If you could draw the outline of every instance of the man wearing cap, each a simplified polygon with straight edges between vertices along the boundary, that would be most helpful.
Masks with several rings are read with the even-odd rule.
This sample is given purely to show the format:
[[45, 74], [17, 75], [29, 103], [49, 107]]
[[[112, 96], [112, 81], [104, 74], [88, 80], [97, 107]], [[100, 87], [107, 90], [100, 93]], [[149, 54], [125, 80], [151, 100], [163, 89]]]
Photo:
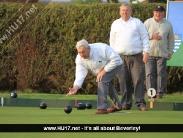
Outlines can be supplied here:
[[172, 25], [168, 20], [164, 18], [165, 14], [165, 8], [162, 6], [156, 6], [153, 12], [153, 17], [145, 21], [144, 24], [147, 30], [149, 35], [150, 45], [149, 61], [145, 64], [146, 76], [146, 89], [153, 88], [156, 90], [156, 97], [154, 98], [162, 98], [164, 93], [165, 82], [166, 78], [166, 61], [170, 59], [172, 54], [173, 54], [174, 44], [174, 34]]
[[[96, 76], [96, 82], [98, 82], [98, 89], [97, 93], [98, 97], [97, 108], [98, 110], [93, 114], [106, 114], [118, 111], [122, 110], [121, 109], [121, 104], [118, 98], [118, 95], [115, 88], [113, 81], [113, 79], [117, 73], [121, 68], [122, 64], [122, 61], [120, 57], [111, 47], [106, 44], [102, 43], [98, 43], [88, 44], [88, 42], [84, 39], [83, 39], [78, 42], [77, 41], [76, 47], [78, 54], [75, 61], [76, 63], [76, 69], [75, 78], [76, 76], [72, 89], [71, 87], [67, 95], [68, 96], [74, 94], [76, 94], [79, 88], [81, 88], [83, 82], [89, 70]], [[108, 105], [107, 99], [107, 95], [109, 96], [115, 108], [112, 110], [107, 111]]]

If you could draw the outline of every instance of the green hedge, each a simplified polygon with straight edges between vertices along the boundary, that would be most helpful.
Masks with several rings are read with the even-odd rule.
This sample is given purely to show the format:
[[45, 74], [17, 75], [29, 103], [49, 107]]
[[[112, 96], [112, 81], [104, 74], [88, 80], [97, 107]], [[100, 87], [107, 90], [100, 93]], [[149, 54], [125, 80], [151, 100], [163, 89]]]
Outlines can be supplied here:
[[[0, 3], [0, 16], [1, 20], [0, 24], [1, 28], [1, 38], [11, 30], [11, 34], [6, 41], [0, 42], [0, 62], [1, 60], [0, 69], [0, 91], [7, 90], [21, 90], [30, 89], [34, 92], [55, 93], [67, 93], [69, 87], [72, 87], [75, 76], [75, 58], [77, 53], [75, 47], [76, 42], [81, 39], [84, 38], [91, 43], [96, 42], [100, 42], [109, 43], [109, 35], [111, 23], [116, 19], [119, 18], [119, 3], [109, 4], [106, 3], [102, 4], [89, 4], [61, 5], [57, 3], [47, 5], [45, 4], [33, 4], [29, 3], [24, 6], [20, 4], [12, 3]], [[172, 67], [168, 67], [168, 79], [166, 89], [167, 93], [182, 91], [182, 68]], [[144, 21], [148, 18], [152, 17], [152, 12], [156, 4], [132, 4], [133, 16], [139, 18]], [[86, 94], [91, 94], [96, 93], [96, 85], [95, 78], [89, 73], [84, 83], [82, 89], [78, 92]], [[26, 18], [25, 13], [30, 10], [32, 6], [36, 7], [33, 13], [29, 14], [29, 18]], [[16, 22], [18, 25], [17, 30], [12, 30], [12, 23], [15, 27]], [[23, 16], [24, 22], [19, 23]], [[118, 91], [119, 88], [116, 80], [116, 84]], [[174, 71], [180, 75], [174, 74]], [[160, 4], [165, 7], [165, 4]], [[175, 88], [171, 85], [177, 86]]]

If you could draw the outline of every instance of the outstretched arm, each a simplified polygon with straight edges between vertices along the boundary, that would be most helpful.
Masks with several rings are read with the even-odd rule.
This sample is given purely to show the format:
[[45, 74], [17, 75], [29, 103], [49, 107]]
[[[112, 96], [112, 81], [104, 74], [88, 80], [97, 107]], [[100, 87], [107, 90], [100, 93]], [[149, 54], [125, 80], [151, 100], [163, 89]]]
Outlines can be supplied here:
[[79, 88], [80, 87], [76, 85], [72, 88], [69, 88], [69, 92], [65, 95], [67, 96], [71, 96], [70, 95], [76, 94]]

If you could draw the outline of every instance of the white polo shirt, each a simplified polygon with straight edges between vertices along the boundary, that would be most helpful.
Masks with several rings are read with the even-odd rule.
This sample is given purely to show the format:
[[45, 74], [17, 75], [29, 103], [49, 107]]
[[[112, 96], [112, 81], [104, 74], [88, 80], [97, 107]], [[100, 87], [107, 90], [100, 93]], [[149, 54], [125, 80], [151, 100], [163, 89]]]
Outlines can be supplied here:
[[90, 46], [90, 58], [88, 59], [84, 59], [78, 54], [75, 61], [76, 65], [76, 71], [74, 85], [81, 87], [86, 76], [88, 72], [88, 70], [92, 70], [91, 71], [95, 76], [103, 69], [107, 72], [109, 72], [118, 66], [122, 64], [122, 61], [120, 57], [111, 47], [106, 44], [102, 43], [92, 43], [94, 44], [89, 44]]
[[130, 17], [131, 18], [127, 21], [126, 22], [120, 18], [114, 21], [111, 26], [110, 37], [109, 42], [110, 40], [110, 45], [114, 50], [116, 52], [119, 54], [128, 55], [134, 55], [140, 53], [141, 53], [144, 51], [149, 53], [150, 49], [149, 39], [147, 31], [144, 25], [139, 19]]

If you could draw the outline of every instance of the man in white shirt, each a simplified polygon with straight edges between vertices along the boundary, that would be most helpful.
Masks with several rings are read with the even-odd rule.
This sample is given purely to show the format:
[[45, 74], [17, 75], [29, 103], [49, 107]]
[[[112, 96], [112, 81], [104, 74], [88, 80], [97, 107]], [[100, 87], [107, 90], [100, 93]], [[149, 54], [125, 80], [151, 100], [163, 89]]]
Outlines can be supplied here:
[[[72, 88], [69, 88], [70, 90], [67, 95], [68, 96], [69, 95], [76, 94], [78, 90], [82, 85], [85, 78], [89, 69], [96, 77], [96, 82], [98, 82], [98, 92], [97, 90], [98, 97], [97, 108], [98, 110], [93, 114], [107, 114], [113, 112], [120, 111], [121, 109], [121, 104], [118, 98], [118, 95], [115, 88], [113, 81], [113, 79], [122, 66], [122, 61], [120, 57], [111, 47], [106, 44], [102, 43], [98, 43], [88, 44], [88, 42], [84, 39], [83, 39], [78, 42], [77, 42], [76, 46], [78, 54], [75, 61], [76, 63], [76, 68], [75, 79], [74, 84]], [[107, 98], [108, 94], [115, 108], [111, 109], [112, 110], [107, 111], [108, 105]]]
[[144, 99], [145, 94], [145, 88], [144, 84], [145, 78], [145, 68], [144, 64], [145, 62], [146, 64], [149, 59], [149, 52], [150, 48], [148, 34], [146, 29], [142, 22], [139, 19], [131, 17], [132, 11], [130, 5], [126, 3], [123, 3], [120, 7], [120, 12], [121, 18], [118, 19], [113, 22], [111, 26], [110, 37], [110, 45], [114, 50], [116, 52], [120, 55], [123, 61], [122, 69], [118, 72], [117, 76], [119, 80], [121, 95], [122, 95], [122, 99], [121, 101], [123, 110], [127, 110], [131, 109], [132, 105], [132, 87], [134, 90], [134, 97], [135, 103], [138, 109], [142, 111], [147, 111], [146, 103]]

